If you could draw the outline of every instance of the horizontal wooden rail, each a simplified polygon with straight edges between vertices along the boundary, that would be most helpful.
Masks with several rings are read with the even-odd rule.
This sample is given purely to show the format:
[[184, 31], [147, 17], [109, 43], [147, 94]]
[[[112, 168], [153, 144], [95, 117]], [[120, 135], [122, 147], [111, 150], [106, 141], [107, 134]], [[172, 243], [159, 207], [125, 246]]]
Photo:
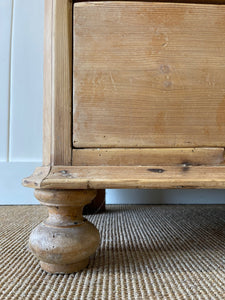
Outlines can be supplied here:
[[224, 162], [224, 148], [164, 148], [152, 149], [146, 148], [138, 149], [132, 148], [103, 149], [73, 149], [73, 163], [71, 163], [75, 166], [99, 166], [97, 165], [106, 166], [121, 166], [154, 165], [178, 165], [182, 164], [195, 165], [216, 165], [220, 164]]

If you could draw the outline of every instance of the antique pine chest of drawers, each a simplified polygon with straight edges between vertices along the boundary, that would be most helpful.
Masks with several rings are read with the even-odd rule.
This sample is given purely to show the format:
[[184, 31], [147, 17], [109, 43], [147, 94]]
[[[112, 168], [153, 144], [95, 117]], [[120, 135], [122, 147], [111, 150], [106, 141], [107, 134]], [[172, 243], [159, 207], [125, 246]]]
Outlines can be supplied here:
[[225, 7], [222, 1], [197, 1], [197, 3], [134, 1], [102, 1], [92, 2], [65, 0], [45, 0], [44, 100], [43, 166], [36, 169], [32, 175], [22, 181], [25, 186], [35, 188], [35, 195], [40, 202], [48, 207], [49, 217], [32, 231], [29, 243], [31, 249], [40, 260], [42, 269], [54, 273], [69, 273], [77, 271], [87, 266], [90, 257], [95, 251], [99, 242], [99, 231], [81, 215], [83, 207], [94, 199], [98, 190], [110, 188], [225, 188], [224, 149], [225, 141]]

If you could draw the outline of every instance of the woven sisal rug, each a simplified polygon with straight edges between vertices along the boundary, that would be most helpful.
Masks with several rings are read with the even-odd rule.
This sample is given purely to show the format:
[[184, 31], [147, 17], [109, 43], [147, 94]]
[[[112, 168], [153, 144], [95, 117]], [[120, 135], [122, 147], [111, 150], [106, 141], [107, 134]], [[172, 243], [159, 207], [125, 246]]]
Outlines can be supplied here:
[[96, 254], [91, 260], [89, 267], [81, 272], [69, 275], [50, 275], [40, 269], [38, 262], [28, 250], [27, 245], [29, 233], [46, 215], [45, 208], [38, 206], [10, 206], [0, 207], [0, 249], [1, 253], [0, 262], [0, 300], [15, 299], [39, 299], [48, 300], [75, 299], [79, 300], [96, 299], [191, 299], [225, 299], [225, 206], [221, 205], [160, 206], [132, 205], [107, 206], [107, 212], [86, 217], [100, 229], [101, 239], [101, 244]]

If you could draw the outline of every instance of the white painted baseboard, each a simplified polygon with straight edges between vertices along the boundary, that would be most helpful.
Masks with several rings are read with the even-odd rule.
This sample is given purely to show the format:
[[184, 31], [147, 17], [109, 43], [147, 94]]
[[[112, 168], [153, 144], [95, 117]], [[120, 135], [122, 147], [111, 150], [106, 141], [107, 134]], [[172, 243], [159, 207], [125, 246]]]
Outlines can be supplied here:
[[109, 204], [155, 204], [159, 205], [164, 204], [225, 204], [225, 190], [199, 190], [193, 189], [187, 190], [187, 189], [153, 190], [132, 190], [125, 189], [123, 190], [106, 190], [106, 203]]
[[[225, 190], [126, 190], [121, 190], [115, 189], [115, 190], [106, 190], [106, 203], [109, 204], [225, 204]], [[7, 163], [0, 163], [0, 205], [19, 205], [40, 204], [35, 198], [33, 194], [33, 189], [23, 187], [21, 183], [22, 179], [32, 174], [35, 168], [41, 165], [41, 162], [17, 162]]]
[[35, 168], [41, 165], [41, 163], [35, 162], [15, 162], [9, 163], [5, 162], [0, 164], [0, 205], [13, 205], [34, 204], [38, 204], [38, 202], [35, 198], [33, 194], [33, 189], [23, 187], [21, 182], [24, 177], [27, 177], [32, 174]]

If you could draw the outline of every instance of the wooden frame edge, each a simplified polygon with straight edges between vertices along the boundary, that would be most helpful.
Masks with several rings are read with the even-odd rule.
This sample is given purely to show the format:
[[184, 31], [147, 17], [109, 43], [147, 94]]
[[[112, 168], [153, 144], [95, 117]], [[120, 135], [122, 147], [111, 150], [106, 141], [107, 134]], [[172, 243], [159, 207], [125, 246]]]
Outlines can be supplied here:
[[24, 187], [35, 188], [41, 188], [42, 184], [42, 183], [48, 176], [51, 172], [52, 167], [50, 166], [43, 166], [41, 167], [37, 167], [34, 171], [32, 175], [23, 179], [22, 183]]
[[43, 132], [43, 165], [71, 165], [72, 161], [72, 139], [71, 135], [72, 129], [72, 61], [73, 57], [72, 52], [72, 43], [73, 37], [72, 32], [73, 28], [72, 22], [73, 0], [45, 0], [45, 22], [44, 45], [44, 85]]

